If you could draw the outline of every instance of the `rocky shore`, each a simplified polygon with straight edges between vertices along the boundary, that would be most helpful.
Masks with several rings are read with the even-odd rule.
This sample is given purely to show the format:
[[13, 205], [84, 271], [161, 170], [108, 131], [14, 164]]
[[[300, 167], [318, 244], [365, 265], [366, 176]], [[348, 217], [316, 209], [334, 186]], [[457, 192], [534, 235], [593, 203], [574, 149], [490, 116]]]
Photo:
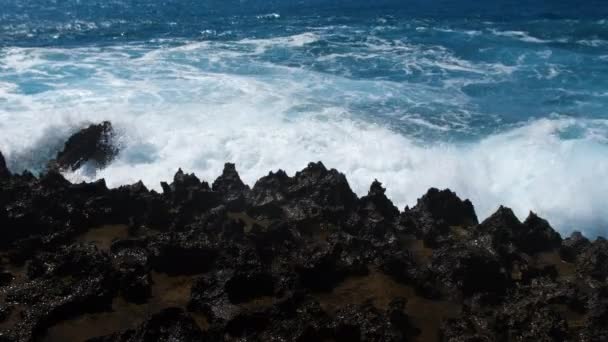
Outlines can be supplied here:
[[430, 189], [413, 208], [397, 209], [386, 195], [381, 183], [373, 182], [367, 195], [360, 198], [351, 190], [344, 174], [315, 162], [291, 177], [281, 170], [261, 178], [251, 188], [241, 181], [234, 164], [226, 164], [223, 173], [210, 184], [179, 169], [171, 183], [162, 183], [163, 193], [147, 189], [142, 182], [110, 190], [103, 180], [91, 183], [72, 184], [61, 175], [60, 170], [75, 169], [90, 161], [103, 168], [118, 151], [111, 145], [111, 124], [86, 128], [72, 137], [45, 173], [37, 177], [26, 171], [15, 175], [7, 169], [4, 157], [0, 157], [0, 341], [449, 341], [608, 341], [608, 242], [601, 237], [592, 242], [578, 233], [564, 239], [545, 220], [532, 213], [523, 223], [508, 208], [502, 207], [480, 224], [472, 203], [447, 190]]

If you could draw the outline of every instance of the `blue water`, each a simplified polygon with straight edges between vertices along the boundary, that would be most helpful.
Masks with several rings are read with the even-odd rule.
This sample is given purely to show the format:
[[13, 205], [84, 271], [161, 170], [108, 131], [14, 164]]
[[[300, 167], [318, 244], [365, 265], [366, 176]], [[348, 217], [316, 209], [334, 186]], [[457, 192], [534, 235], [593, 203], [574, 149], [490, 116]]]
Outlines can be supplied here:
[[117, 126], [122, 152], [115, 163], [103, 171], [85, 170], [66, 175], [74, 180], [105, 178], [113, 186], [140, 180], [157, 189], [159, 181], [169, 179], [178, 166], [212, 180], [226, 161], [234, 161], [248, 183], [272, 169], [283, 168], [292, 173], [315, 159], [346, 172], [352, 187], [362, 195], [375, 177], [384, 182], [398, 206], [411, 205], [429, 186], [448, 187], [473, 200], [482, 219], [502, 203], [512, 207], [522, 219], [531, 209], [548, 218], [563, 234], [580, 229], [591, 235], [607, 235], [608, 225], [608, 19], [608, 5], [603, 1], [489, 1], [331, 1], [311, 0], [289, 1], [184, 1], [0, 0], [0, 146], [13, 170], [40, 169], [70, 133], [86, 123], [109, 119]]

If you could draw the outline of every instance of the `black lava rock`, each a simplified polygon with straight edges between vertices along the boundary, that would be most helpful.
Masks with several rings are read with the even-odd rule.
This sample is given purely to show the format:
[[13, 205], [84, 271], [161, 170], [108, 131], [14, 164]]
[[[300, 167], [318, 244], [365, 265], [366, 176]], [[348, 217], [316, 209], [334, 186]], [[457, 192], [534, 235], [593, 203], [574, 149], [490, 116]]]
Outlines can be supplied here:
[[0, 153], [0, 180], [5, 179], [10, 177], [10, 172], [7, 167], [5, 159], [1, 152]]
[[[26, 172], [20, 175], [7, 173], [0, 154], [0, 341], [293, 341], [511, 341], [603, 341], [608, 335], [608, 243], [602, 238], [591, 241], [577, 233], [563, 241], [545, 220], [532, 213], [522, 224], [510, 209], [502, 207], [479, 225], [472, 204], [448, 190], [430, 189], [413, 208], [399, 212], [380, 183], [374, 180], [367, 195], [359, 198], [353, 193], [344, 175], [319, 163], [312, 163], [292, 177], [281, 171], [262, 177], [251, 189], [242, 182], [233, 164], [226, 164], [223, 173], [212, 185], [179, 169], [171, 184], [162, 183], [163, 194], [150, 190], [140, 182], [109, 190], [103, 180], [73, 185], [54, 169], [38, 177]], [[81, 165], [92, 150], [85, 150], [67, 166]], [[91, 135], [90, 131], [68, 144]]]
[[69, 170], [77, 170], [84, 164], [88, 162], [93, 162], [96, 168], [103, 168], [114, 159], [118, 152], [118, 149], [113, 142], [114, 134], [111, 122], [106, 121], [99, 124], [95, 124], [81, 130], [70, 137], [65, 144], [63, 150], [58, 153], [54, 161], [50, 162], [50, 169]]

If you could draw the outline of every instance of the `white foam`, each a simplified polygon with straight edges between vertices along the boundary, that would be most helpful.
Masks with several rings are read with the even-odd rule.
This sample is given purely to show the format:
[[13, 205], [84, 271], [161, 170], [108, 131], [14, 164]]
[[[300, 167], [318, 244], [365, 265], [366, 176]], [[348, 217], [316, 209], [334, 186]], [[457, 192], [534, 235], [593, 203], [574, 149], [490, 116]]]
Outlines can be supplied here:
[[277, 13], [270, 13], [266, 14], [258, 15], [255, 17], [258, 19], [277, 19], [281, 18], [281, 15]]
[[[71, 57], [58, 63], [47, 56], [57, 50], [27, 49], [13, 52], [9, 73], [24, 73], [22, 65], [61, 71], [52, 67], [67, 63], [77, 68], [95, 71], [93, 75], [75, 82], [57, 85], [49, 91], [26, 95], [18, 93], [10, 84], [2, 86], [10, 96], [8, 104], [0, 101], [0, 147], [13, 170], [44, 165], [69, 134], [86, 123], [110, 119], [117, 129], [123, 149], [115, 162], [95, 175], [82, 172], [67, 175], [72, 180], [90, 180], [104, 177], [111, 187], [142, 180], [148, 186], [159, 190], [159, 181], [170, 180], [179, 166], [210, 182], [219, 175], [225, 162], [235, 162], [244, 180], [251, 185], [261, 176], [280, 168], [292, 173], [305, 167], [308, 162], [320, 160], [346, 174], [353, 189], [360, 195], [365, 194], [374, 177], [385, 183], [392, 199], [401, 207], [411, 204], [430, 187], [450, 188], [473, 201], [481, 218], [488, 216], [501, 204], [510, 205], [522, 219], [530, 209], [536, 211], [565, 233], [579, 228], [591, 235], [607, 233], [608, 213], [605, 202], [608, 191], [608, 147], [605, 140], [608, 129], [608, 121], [562, 118], [538, 120], [470, 144], [422, 145], [381, 125], [354, 119], [347, 102], [367, 97], [379, 100], [411, 95], [412, 89], [395, 87], [389, 82], [359, 81], [292, 68], [256, 64], [255, 68], [266, 68], [264, 73], [211, 72], [204, 68], [218, 51], [205, 43], [179, 50], [169, 49], [143, 54], [144, 58], [131, 58], [118, 48], [65, 50], [60, 52]], [[431, 126], [438, 130], [449, 129], [411, 115], [412, 124]], [[300, 44], [313, 38], [292, 37], [279, 44]], [[564, 139], [572, 128], [586, 133]], [[442, 96], [441, 101], [463, 101], [457, 97]]]
[[318, 34], [311, 32], [307, 32], [299, 34], [283, 37], [276, 37], [264, 39], [256, 39], [248, 38], [240, 40], [239, 43], [249, 45], [255, 46], [257, 54], [262, 53], [268, 49], [272, 47], [302, 47], [308, 44], [314, 43], [320, 39], [320, 36]]
[[539, 44], [552, 42], [548, 40], [538, 38], [530, 35], [529, 32], [512, 30], [502, 31], [494, 29], [488, 30], [494, 34], [494, 35], [499, 36], [507, 37], [516, 38], [521, 41], [531, 43], [535, 43]]
[[482, 32], [478, 30], [464, 30], [445, 28], [437, 27], [433, 29], [440, 32], [448, 33], [452, 33], [463, 34], [470, 36], [477, 36], [482, 34]]
[[590, 39], [586, 40], [581, 40], [577, 41], [578, 44], [591, 47], [601, 47], [606, 46], [608, 45], [608, 41], [600, 39]]
[[434, 124], [422, 118], [415, 116], [404, 116], [406, 117], [402, 117], [402, 120], [421, 126], [435, 130], [441, 131], [445, 132], [450, 130], [450, 128], [446, 126]]

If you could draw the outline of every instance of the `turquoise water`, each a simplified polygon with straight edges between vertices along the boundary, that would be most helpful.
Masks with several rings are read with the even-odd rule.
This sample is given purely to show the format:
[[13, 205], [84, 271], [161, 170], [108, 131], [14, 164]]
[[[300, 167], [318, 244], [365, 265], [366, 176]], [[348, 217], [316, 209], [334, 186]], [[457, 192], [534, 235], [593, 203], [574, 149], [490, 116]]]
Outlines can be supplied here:
[[608, 6], [602, 1], [587, 1], [583, 6], [574, 1], [497, 1], [487, 4], [464, 1], [175, 1], [30, 1], [0, 0], [0, 147], [13, 171], [40, 169], [70, 133], [86, 123], [109, 119], [117, 126], [122, 153], [110, 167], [98, 172], [88, 169], [66, 175], [75, 181], [105, 178], [113, 186], [141, 180], [154, 189], [180, 166], [211, 181], [220, 173], [224, 161], [233, 161], [249, 184], [272, 169], [282, 168], [292, 173], [317, 159], [346, 173], [353, 188], [362, 195], [375, 177], [387, 185], [389, 194], [399, 206], [411, 205], [429, 186], [448, 187], [473, 200], [482, 219], [502, 204], [510, 205], [522, 219], [530, 209], [541, 214], [565, 234], [575, 229], [605, 235], [608, 228], [608, 65]]

